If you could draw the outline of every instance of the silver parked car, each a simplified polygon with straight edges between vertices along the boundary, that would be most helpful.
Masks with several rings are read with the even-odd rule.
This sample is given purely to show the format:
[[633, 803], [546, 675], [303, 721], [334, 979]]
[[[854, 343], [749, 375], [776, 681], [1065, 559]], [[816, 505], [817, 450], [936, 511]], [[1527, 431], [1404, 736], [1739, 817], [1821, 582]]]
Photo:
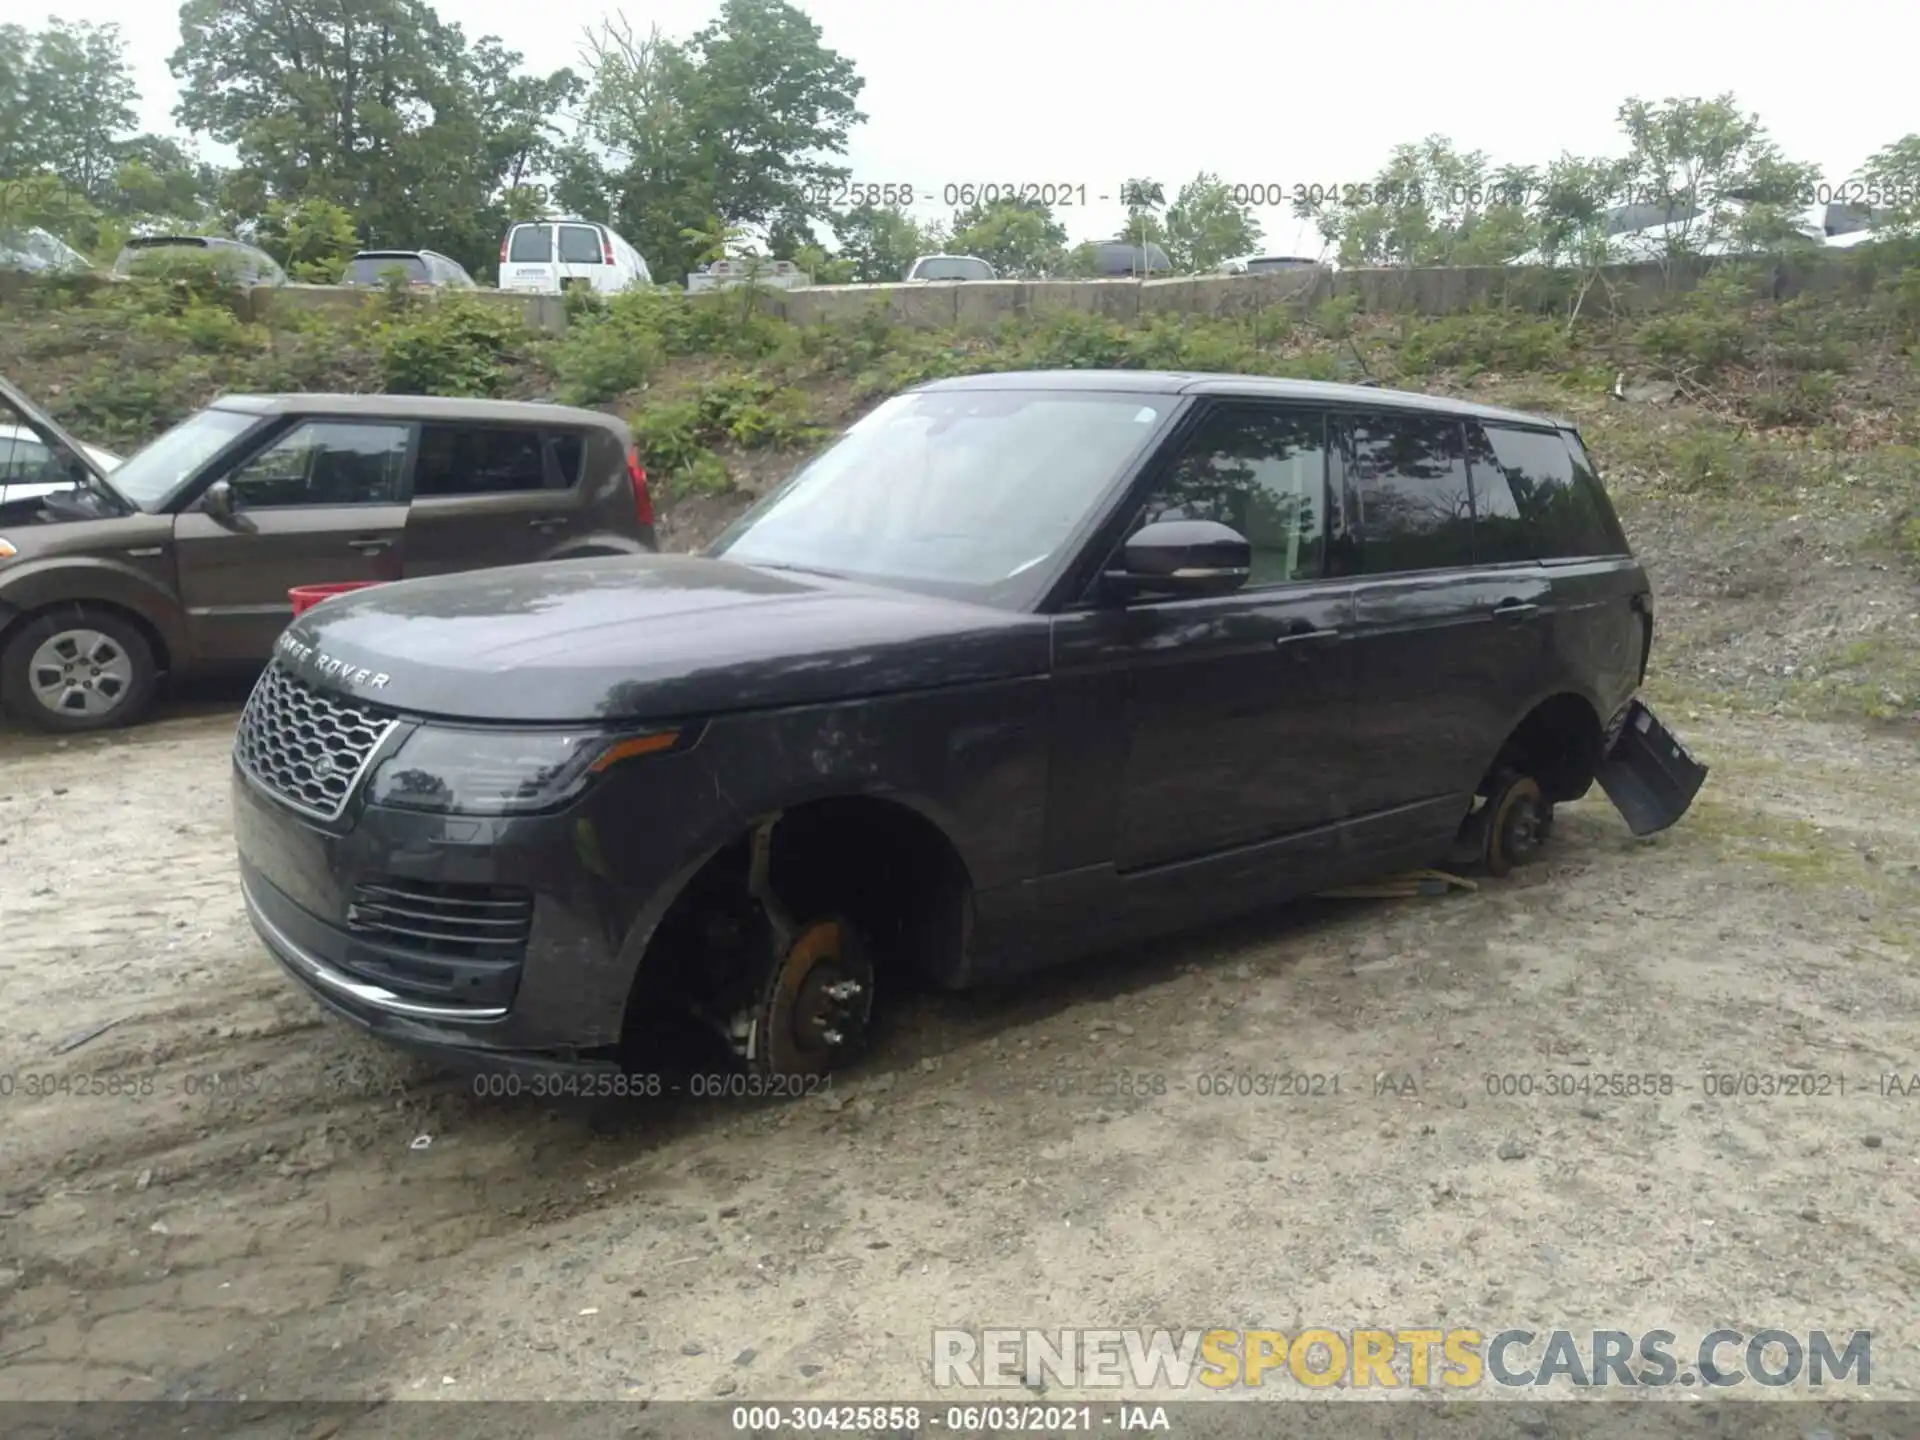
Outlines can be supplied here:
[[164, 267], [169, 261], [197, 257], [210, 260], [237, 283], [256, 286], [281, 286], [288, 283], [288, 277], [280, 265], [262, 250], [242, 242], [222, 237], [178, 235], [156, 235], [130, 239], [116, 259], [112, 272], [116, 277], [127, 278], [156, 266]]

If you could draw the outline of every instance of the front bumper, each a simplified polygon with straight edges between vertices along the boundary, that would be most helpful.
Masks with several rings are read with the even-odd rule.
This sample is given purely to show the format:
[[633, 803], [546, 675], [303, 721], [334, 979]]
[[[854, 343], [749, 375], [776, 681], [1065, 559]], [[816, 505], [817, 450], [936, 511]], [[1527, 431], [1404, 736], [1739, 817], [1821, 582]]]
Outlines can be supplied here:
[[[361, 807], [344, 826], [322, 828], [267, 797], [236, 766], [232, 778], [232, 804], [242, 890], [250, 922], [280, 966], [326, 1007], [396, 1045], [482, 1066], [596, 1068], [613, 1066], [638, 960], [625, 945], [640, 899], [583, 862], [580, 830], [592, 822], [579, 814], [482, 820]], [[454, 887], [509, 886], [532, 895], [524, 948], [511, 958], [481, 962], [410, 950], [390, 934], [370, 933], [356, 915], [368, 883]]]

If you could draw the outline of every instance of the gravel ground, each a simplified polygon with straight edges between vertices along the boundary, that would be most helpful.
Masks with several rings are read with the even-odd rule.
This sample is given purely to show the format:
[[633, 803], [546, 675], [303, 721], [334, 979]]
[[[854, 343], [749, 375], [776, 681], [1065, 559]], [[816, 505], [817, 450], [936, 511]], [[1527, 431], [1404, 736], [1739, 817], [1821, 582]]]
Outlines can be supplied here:
[[[215, 693], [113, 737], [62, 742], [0, 734], [0, 1398], [932, 1398], [931, 1327], [1475, 1325], [1479, 1328], [1873, 1329], [1876, 1396], [1914, 1399], [1920, 1292], [1920, 783], [1912, 727], [1821, 724], [1770, 709], [1780, 654], [1815, 653], [1866, 624], [1914, 649], [1915, 586], [1816, 514], [1746, 528], [1739, 544], [1680, 509], [1643, 501], [1628, 516], [1661, 598], [1661, 710], [1714, 771], [1692, 814], [1669, 834], [1637, 842], [1597, 796], [1565, 809], [1547, 863], [1441, 900], [1312, 902], [1137, 953], [1106, 956], [1007, 991], [895, 999], [877, 1053], [823, 1096], [787, 1103], [661, 1101], [566, 1109], [486, 1098], [327, 1019], [269, 962], [243, 919], [224, 796], [236, 695]], [[1704, 1075], [1815, 1075], [1817, 1095], [1714, 1095]], [[1310, 1095], [1224, 1094], [1213, 1076], [1320, 1076]], [[726, 523], [725, 506], [691, 507], [668, 531], [684, 546]], [[1664, 1095], [1614, 1096], [1625, 1074], [1657, 1077]]]
[[[1911, 1383], [1920, 1269], [1920, 1101], [1881, 1095], [1881, 1076], [1917, 1072], [1915, 938], [1920, 932], [1920, 779], [1903, 738], [1704, 714], [1680, 727], [1716, 769], [1692, 816], [1668, 835], [1638, 843], [1596, 798], [1565, 809], [1551, 862], [1449, 899], [1315, 903], [1064, 971], [1018, 991], [900, 1000], [878, 1053], [825, 1096], [796, 1102], [623, 1103], [585, 1111], [484, 1099], [324, 1018], [266, 959], [240, 912], [224, 809], [230, 707], [100, 740], [53, 742], [8, 735], [0, 759], [6, 946], [0, 954], [0, 1072], [14, 1076], [0, 1127], [0, 1397], [930, 1397], [930, 1326], [1457, 1323], [1645, 1327], [1872, 1327], [1878, 1394]], [[1643, 1099], [1489, 1095], [1487, 1075], [1671, 1074], [1674, 1093]], [[1710, 1098], [1703, 1072], [1844, 1076], [1845, 1096]], [[1205, 1094], [1219, 1072], [1337, 1076], [1339, 1091], [1292, 1098]]]

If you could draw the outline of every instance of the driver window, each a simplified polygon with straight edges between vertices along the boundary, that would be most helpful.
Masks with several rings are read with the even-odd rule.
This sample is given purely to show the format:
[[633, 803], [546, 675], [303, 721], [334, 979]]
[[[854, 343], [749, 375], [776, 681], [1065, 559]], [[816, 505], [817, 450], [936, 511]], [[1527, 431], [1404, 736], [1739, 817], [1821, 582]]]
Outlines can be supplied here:
[[1323, 575], [1327, 454], [1324, 416], [1320, 412], [1274, 408], [1235, 407], [1216, 412], [1182, 451], [1148, 499], [1140, 524], [1169, 520], [1211, 520], [1231, 527], [1250, 541], [1252, 566], [1247, 589], [1312, 579]]
[[229, 479], [237, 501], [246, 508], [285, 506], [377, 504], [398, 503], [409, 434], [407, 425], [337, 421], [309, 421], [300, 425], [234, 471]]

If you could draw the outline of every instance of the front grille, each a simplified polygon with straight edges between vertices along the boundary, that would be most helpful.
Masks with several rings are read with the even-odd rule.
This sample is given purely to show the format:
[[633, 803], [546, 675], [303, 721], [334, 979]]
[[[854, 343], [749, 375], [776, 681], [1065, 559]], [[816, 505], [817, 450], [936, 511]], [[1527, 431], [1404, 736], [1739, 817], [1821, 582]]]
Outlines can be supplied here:
[[421, 954], [452, 959], [517, 959], [523, 954], [532, 929], [533, 893], [517, 887], [428, 881], [407, 878], [385, 877], [356, 885], [348, 913], [348, 928], [365, 939]]
[[320, 692], [295, 678], [276, 663], [265, 672], [250, 697], [236, 730], [235, 760], [256, 781], [288, 805], [324, 820], [334, 820], [342, 813], [363, 771], [398, 721], [390, 712]]

